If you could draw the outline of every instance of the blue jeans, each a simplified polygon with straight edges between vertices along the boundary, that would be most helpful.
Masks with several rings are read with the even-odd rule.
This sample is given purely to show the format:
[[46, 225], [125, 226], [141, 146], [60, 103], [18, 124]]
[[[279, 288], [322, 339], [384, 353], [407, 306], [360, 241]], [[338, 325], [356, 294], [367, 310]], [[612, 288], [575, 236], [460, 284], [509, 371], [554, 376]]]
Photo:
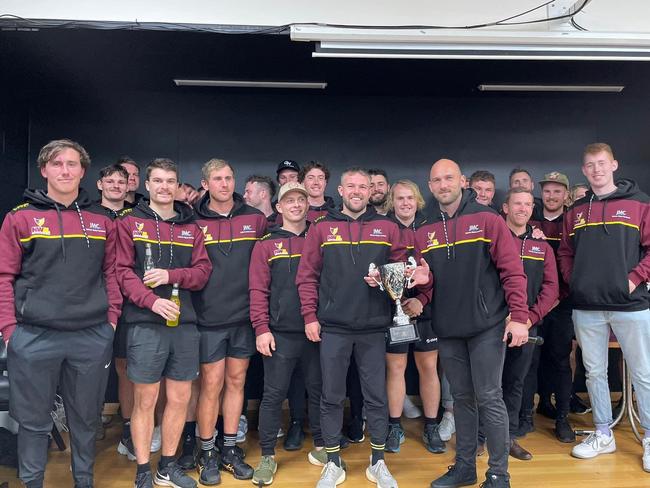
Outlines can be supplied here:
[[611, 400], [607, 376], [608, 354], [608, 346], [610, 334], [610, 326], [616, 336], [630, 372], [635, 390], [641, 425], [646, 431], [650, 430], [650, 310], [631, 312], [573, 310], [573, 319], [576, 337], [582, 349], [583, 361], [586, 372], [586, 382], [593, 411], [594, 424], [612, 424]]

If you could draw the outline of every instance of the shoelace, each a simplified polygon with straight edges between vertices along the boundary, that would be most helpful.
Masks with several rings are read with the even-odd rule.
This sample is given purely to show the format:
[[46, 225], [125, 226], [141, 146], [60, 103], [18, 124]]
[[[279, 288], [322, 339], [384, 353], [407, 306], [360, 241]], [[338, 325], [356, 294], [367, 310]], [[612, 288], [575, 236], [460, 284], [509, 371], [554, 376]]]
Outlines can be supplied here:
[[330, 461], [326, 464], [323, 472], [321, 478], [322, 479], [330, 478], [337, 479], [339, 474], [337, 472], [338, 469], [340, 469], [335, 463]]
[[376, 477], [379, 478], [388, 478], [392, 479], [392, 476], [383, 460], [379, 460], [376, 464], [377, 468], [377, 473]]
[[598, 431], [592, 433], [581, 443], [588, 445], [590, 445], [592, 449], [596, 450], [597, 448], [598, 443], [599, 439], [602, 435], [598, 436]]
[[260, 470], [267, 470], [272, 471], [273, 469], [273, 459], [269, 456], [263, 456], [260, 463]]

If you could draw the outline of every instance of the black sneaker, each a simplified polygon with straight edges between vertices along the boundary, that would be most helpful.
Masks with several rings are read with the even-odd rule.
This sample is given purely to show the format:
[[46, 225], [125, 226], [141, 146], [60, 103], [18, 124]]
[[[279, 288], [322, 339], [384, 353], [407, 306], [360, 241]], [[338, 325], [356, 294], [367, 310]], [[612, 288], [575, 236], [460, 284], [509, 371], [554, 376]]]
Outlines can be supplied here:
[[219, 455], [215, 449], [213, 449], [208, 451], [200, 450], [196, 464], [197, 464], [197, 471], [199, 475], [199, 484], [211, 486], [220, 484], [221, 480], [221, 476], [219, 470]]
[[400, 424], [389, 424], [388, 429], [388, 433], [385, 445], [385, 451], [392, 453], [398, 453], [400, 450], [401, 444], [405, 442], [405, 434], [403, 429]]
[[579, 398], [576, 394], [572, 394], [570, 401], [570, 412], [574, 414], [580, 415], [584, 415], [589, 413], [593, 410], [585, 404], [580, 397]]
[[153, 488], [153, 481], [151, 472], [149, 471], [143, 473], [139, 473], [136, 477], [134, 485], [134, 488]]
[[195, 458], [196, 442], [196, 436], [187, 434], [183, 439], [182, 450], [180, 457], [177, 459], [177, 464], [184, 470], [193, 470], [196, 466]]
[[525, 414], [519, 418], [519, 423], [518, 428], [515, 434], [516, 438], [520, 438], [524, 437], [529, 433], [535, 432], [534, 420], [533, 419], [532, 412], [529, 413]]
[[439, 424], [428, 424], [430, 425], [425, 425], [423, 433], [423, 440], [426, 448], [430, 453], [438, 454], [446, 452], [446, 446], [444, 442], [440, 437], [439, 430]]
[[567, 443], [571, 443], [575, 442], [576, 438], [575, 433], [568, 421], [567, 417], [564, 416], [557, 419], [555, 425], [555, 429], [554, 431], [557, 438], [560, 442]]
[[233, 474], [234, 478], [240, 480], [245, 480], [253, 478], [254, 468], [243, 461], [243, 457], [240, 453], [241, 450], [237, 450], [236, 447], [224, 447], [224, 450], [221, 455], [220, 464], [220, 468]]
[[547, 400], [539, 403], [536, 410], [538, 414], [542, 415], [550, 419], [556, 419], [557, 415], [557, 411], [554, 405], [549, 401], [551, 400]]
[[175, 488], [197, 488], [197, 484], [195, 480], [188, 476], [180, 466], [175, 461], [162, 468], [158, 467], [155, 477], [155, 484], [161, 486], [169, 486]]
[[352, 417], [348, 425], [348, 429], [347, 436], [350, 442], [355, 443], [362, 443], [365, 439], [364, 431], [365, 427], [365, 423], [363, 419], [359, 417]]
[[476, 467], [457, 467], [457, 465], [448, 466], [448, 472], [430, 483], [430, 488], [453, 488], [473, 485], [477, 483]]
[[283, 445], [284, 449], [288, 451], [293, 451], [300, 450], [303, 446], [305, 434], [302, 428], [302, 420], [292, 420], [289, 425], [289, 426]]
[[510, 488], [510, 480], [509, 476], [499, 475], [487, 473], [485, 481], [479, 485], [479, 488]]
[[339, 445], [340, 449], [345, 449], [349, 447], [350, 445], [349, 439], [344, 435], [341, 435]]

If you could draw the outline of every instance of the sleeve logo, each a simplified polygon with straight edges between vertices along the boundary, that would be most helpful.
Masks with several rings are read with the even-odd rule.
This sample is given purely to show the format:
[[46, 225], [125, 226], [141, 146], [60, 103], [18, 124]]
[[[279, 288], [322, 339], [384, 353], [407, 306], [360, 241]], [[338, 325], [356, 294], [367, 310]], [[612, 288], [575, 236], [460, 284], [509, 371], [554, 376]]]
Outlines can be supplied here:
[[44, 217], [34, 217], [33, 220], [35, 224], [31, 229], [31, 235], [45, 235], [49, 236], [51, 233], [49, 227], [45, 226], [46, 220]]

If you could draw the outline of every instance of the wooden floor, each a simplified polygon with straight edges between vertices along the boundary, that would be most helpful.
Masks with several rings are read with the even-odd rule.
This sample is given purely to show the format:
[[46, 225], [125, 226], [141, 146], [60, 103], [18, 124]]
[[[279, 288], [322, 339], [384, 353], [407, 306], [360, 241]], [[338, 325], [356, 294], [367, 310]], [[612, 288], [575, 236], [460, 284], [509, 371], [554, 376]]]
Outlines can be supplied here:
[[[606, 488], [631, 488], [650, 487], [650, 473], [643, 472], [641, 462], [641, 447], [634, 437], [627, 422], [616, 428], [617, 452], [590, 460], [578, 460], [570, 456], [571, 444], [562, 444], [556, 441], [551, 431], [553, 422], [539, 416], [536, 420], [537, 431], [521, 440], [521, 444], [534, 454], [533, 460], [526, 462], [511, 459], [510, 470], [513, 487], [564, 487], [595, 486]], [[388, 466], [402, 488], [427, 488], [431, 480], [444, 473], [454, 459], [455, 436], [448, 444], [448, 452], [441, 455], [429, 454], [421, 443], [421, 421], [404, 419], [403, 424], [408, 437], [399, 454], [386, 454]], [[106, 439], [99, 442], [95, 478], [95, 488], [132, 488], [136, 465], [115, 452], [121, 430], [120, 422], [113, 422], [107, 429]], [[280, 448], [277, 455], [279, 467], [273, 486], [291, 488], [314, 487], [319, 477], [320, 468], [309, 464], [306, 458], [309, 451], [308, 442], [300, 452], [287, 452]], [[366, 481], [364, 473], [370, 451], [369, 440], [342, 451], [348, 466], [348, 477], [343, 486], [372, 488], [376, 485]], [[69, 465], [69, 451], [61, 452], [52, 449], [46, 475], [46, 488], [72, 487], [72, 480]], [[260, 455], [256, 432], [250, 432], [244, 447], [247, 451], [247, 461], [255, 467]], [[0, 467], [0, 482], [9, 481], [9, 487], [20, 487], [13, 470]], [[222, 487], [240, 487], [251, 486], [251, 481], [235, 481], [229, 474], [223, 474]], [[592, 416], [572, 416], [573, 425], [589, 428]], [[480, 483], [487, 468], [487, 454], [477, 462]]]

